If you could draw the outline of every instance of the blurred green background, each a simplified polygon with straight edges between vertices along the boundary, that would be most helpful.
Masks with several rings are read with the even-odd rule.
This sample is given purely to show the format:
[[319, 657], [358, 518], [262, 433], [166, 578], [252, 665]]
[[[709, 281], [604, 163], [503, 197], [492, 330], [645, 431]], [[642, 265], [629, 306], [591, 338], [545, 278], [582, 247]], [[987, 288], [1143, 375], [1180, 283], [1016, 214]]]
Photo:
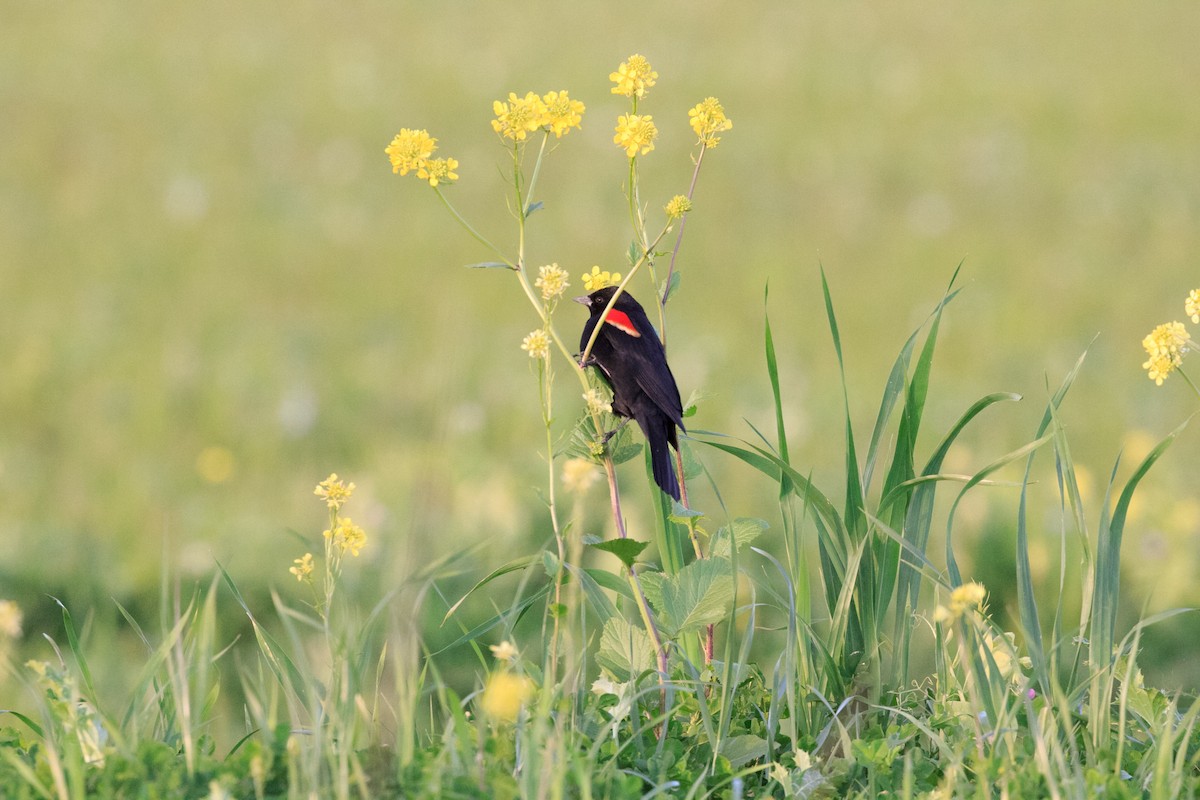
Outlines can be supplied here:
[[[952, 469], [969, 473], [1031, 439], [1048, 394], [1086, 348], [1089, 360], [1064, 409], [1077, 461], [1091, 474], [1090, 522], [1098, 520], [1103, 485], [1122, 446], [1128, 466], [1198, 405], [1182, 380], [1157, 388], [1142, 373], [1140, 339], [1157, 323], [1182, 318], [1183, 297], [1200, 283], [1200, 47], [1200, 7], [1193, 3], [1068, 4], [530, 3], [38, 3], [3, 0], [0, 4], [0, 578], [0, 593], [25, 608], [27, 638], [59, 626], [51, 596], [113, 618], [110, 596], [153, 619], [164, 565], [187, 580], [207, 580], [217, 559], [246, 586], [296, 591], [286, 567], [319, 538], [326, 516], [311, 487], [333, 470], [360, 485], [351, 514], [371, 535], [372, 554], [351, 576], [369, 598], [432, 559], [483, 542], [464, 581], [542, 543], [549, 532], [537, 490], [544, 474], [535, 380], [518, 342], [535, 322], [511, 276], [462, 268], [489, 255], [463, 233], [427, 187], [392, 174], [382, 149], [400, 127], [427, 128], [460, 163], [460, 183], [448, 190], [462, 212], [496, 241], [516, 245], [503, 194], [506, 154], [489, 128], [492, 101], [514, 91], [565, 89], [588, 105], [581, 130], [563, 140], [541, 175], [545, 210], [531, 218], [530, 263], [558, 262], [576, 276], [593, 264], [621, 270], [630, 235], [622, 191], [626, 162], [610, 139], [624, 100], [609, 93], [608, 73], [632, 52], [646, 54], [661, 78], [641, 107], [660, 124], [660, 144], [644, 161], [642, 195], [653, 212], [687, 185], [692, 138], [685, 111], [708, 94], [719, 97], [736, 126], [705, 162], [681, 257], [683, 285], [670, 310], [670, 356], [683, 393], [705, 393], [694, 427], [750, 436], [746, 421], [770, 428], [770, 395], [762, 359], [763, 291], [768, 281], [795, 462], [835, 495], [841, 463], [841, 394], [820, 295], [819, 265], [826, 269], [841, 320], [853, 413], [865, 442], [891, 360], [965, 258], [960, 294], [946, 317], [923, 434], [933, 443], [974, 399], [993, 391], [1019, 391], [1025, 402], [989, 412], [954, 455]], [[1124, 545], [1129, 613], [1200, 602], [1195, 580], [1200, 532], [1200, 433], [1190, 429], [1149, 476]], [[955, 534], [965, 571], [986, 581], [1001, 612], [1009, 604], [1016, 489], [996, 487], [969, 503]], [[1187, 616], [1149, 634], [1148, 677], [1170, 685], [1200, 686], [1200, 630]], [[771, 489], [743, 467], [703, 452], [733, 514], [775, 518]], [[1033, 542], [1048, 603], [1056, 592], [1059, 519], [1045, 461]], [[648, 496], [634, 467], [625, 467], [628, 513], [644, 530]], [[569, 380], [558, 394], [563, 426], [578, 410]], [[604, 532], [604, 502], [596, 496], [585, 529]], [[693, 503], [715, 512], [712, 492], [698, 491]]]

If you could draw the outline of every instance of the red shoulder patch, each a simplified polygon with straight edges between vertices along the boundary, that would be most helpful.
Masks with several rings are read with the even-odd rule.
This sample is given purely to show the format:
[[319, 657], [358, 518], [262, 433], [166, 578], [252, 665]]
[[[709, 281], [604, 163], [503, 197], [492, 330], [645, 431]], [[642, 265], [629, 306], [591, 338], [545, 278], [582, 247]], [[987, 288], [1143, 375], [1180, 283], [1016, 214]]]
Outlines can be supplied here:
[[607, 323], [632, 336], [641, 338], [641, 334], [636, 328], [632, 321], [626, 313], [613, 309], [609, 311], [606, 319]]

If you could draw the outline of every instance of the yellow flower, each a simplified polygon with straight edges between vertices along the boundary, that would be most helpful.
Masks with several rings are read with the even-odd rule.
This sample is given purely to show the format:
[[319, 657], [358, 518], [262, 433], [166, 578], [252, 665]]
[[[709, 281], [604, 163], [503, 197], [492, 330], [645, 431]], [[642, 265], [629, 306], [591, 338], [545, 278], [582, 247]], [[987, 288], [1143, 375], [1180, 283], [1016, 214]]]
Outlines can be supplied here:
[[358, 556], [361, 548], [365, 546], [367, 539], [364, 531], [353, 523], [351, 519], [337, 517], [333, 529], [324, 531], [325, 539], [331, 539], [334, 545], [338, 547], [341, 553], [348, 551], [354, 556]]
[[408, 129], [403, 127], [385, 150], [391, 162], [394, 174], [406, 175], [410, 171], [418, 170], [423, 161], [431, 157], [436, 147], [436, 139], [430, 137], [426, 130]]
[[645, 155], [654, 149], [654, 142], [658, 135], [658, 131], [650, 115], [632, 115], [621, 115], [618, 120], [613, 141], [626, 152], [627, 157], [632, 158], [639, 154]]
[[516, 720], [525, 704], [531, 699], [535, 687], [529, 678], [506, 671], [495, 672], [489, 677], [481, 695], [480, 707], [487, 716], [499, 721], [512, 722]]
[[338, 478], [337, 473], [332, 473], [328, 478], [318, 484], [313, 493], [326, 500], [327, 507], [336, 511], [349, 499], [356, 487], [353, 482], [346, 484]]
[[726, 116], [723, 107], [715, 97], [709, 97], [689, 110], [690, 124], [702, 144], [711, 148], [719, 145], [720, 139], [716, 134], [730, 130], [734, 124]]
[[582, 395], [590, 414], [607, 413], [612, 413], [612, 407], [611, 402], [598, 388], [592, 388]]
[[541, 125], [547, 126], [556, 137], [560, 137], [568, 133], [571, 128], [581, 128], [581, 118], [586, 106], [581, 102], [570, 98], [566, 90], [558, 92], [552, 91], [541, 97], [544, 109]]
[[584, 458], [572, 458], [564, 461], [562, 472], [562, 482], [564, 490], [571, 493], [585, 493], [599, 478], [600, 474], [592, 462]]
[[1148, 377], [1160, 386], [1171, 372], [1182, 364], [1182, 358], [1192, 344], [1186, 327], [1181, 322], [1172, 322], [1160, 325], [1144, 338], [1142, 344], [1148, 355], [1148, 360], [1141, 365], [1148, 371]]
[[550, 340], [544, 329], [538, 329], [528, 334], [523, 340], [521, 348], [527, 352], [531, 358], [540, 359], [545, 359], [549, 357]]
[[454, 171], [458, 166], [458, 161], [453, 158], [438, 158], [424, 160], [418, 167], [417, 175], [422, 180], [427, 180], [431, 187], [435, 187], [441, 182], [452, 183], [458, 179], [458, 175]]
[[616, 84], [610, 92], [629, 97], [643, 97], [647, 89], [655, 85], [658, 75], [651, 67], [646, 58], [638, 54], [633, 54], [626, 61], [620, 64], [616, 72], [610, 74], [609, 79]]
[[621, 280], [621, 274], [601, 270], [599, 266], [593, 266], [591, 272], [582, 274], [582, 279], [585, 290], [589, 293], [608, 286], [614, 286], [619, 284]]
[[963, 616], [967, 611], [981, 606], [986, 596], [986, 590], [983, 585], [976, 582], [970, 582], [954, 588], [951, 593], [948, 606], [937, 606], [933, 616], [934, 622], [954, 622]]
[[519, 654], [518, 650], [512, 642], [505, 640], [499, 644], [488, 646], [495, 658], [500, 661], [510, 662], [515, 661]]
[[692, 202], [686, 195], [676, 195], [667, 203], [664, 209], [668, 217], [672, 219], [680, 218], [692, 210]]
[[302, 582], [309, 579], [314, 570], [313, 554], [309, 553], [305, 553], [303, 557], [294, 559], [294, 565], [288, 571], [295, 576], [298, 581]]
[[21, 636], [23, 616], [20, 608], [17, 603], [11, 600], [0, 600], [0, 636], [14, 639]]
[[1200, 289], [1195, 289], [1190, 291], [1189, 295], [1185, 302], [1185, 313], [1189, 316], [1193, 323], [1200, 324]]
[[569, 285], [567, 272], [559, 267], [557, 263], [539, 267], [538, 277], [534, 284], [541, 292], [542, 299], [547, 301], [561, 296]]
[[492, 122], [493, 130], [505, 137], [517, 141], [524, 141], [528, 133], [537, 130], [544, 122], [547, 113], [546, 104], [536, 93], [529, 92], [521, 99], [514, 93], [510, 92], [508, 102], [494, 101], [493, 108], [496, 118]]

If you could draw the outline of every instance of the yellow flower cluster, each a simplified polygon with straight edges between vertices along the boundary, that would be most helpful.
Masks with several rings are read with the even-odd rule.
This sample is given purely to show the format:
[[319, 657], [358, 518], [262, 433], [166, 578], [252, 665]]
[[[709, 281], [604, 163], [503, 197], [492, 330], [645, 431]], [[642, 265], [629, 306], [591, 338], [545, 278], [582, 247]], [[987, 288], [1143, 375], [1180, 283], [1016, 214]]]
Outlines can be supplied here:
[[528, 134], [539, 129], [544, 129], [558, 137], [565, 135], [573, 128], [580, 128], [585, 107], [582, 102], [571, 99], [567, 91], [550, 91], [542, 96], [529, 91], [522, 98], [510, 91], [507, 102], [493, 101], [493, 111], [496, 117], [491, 123], [494, 131], [504, 137], [516, 141], [524, 141]]
[[441, 183], [451, 183], [458, 179], [457, 173], [458, 161], [453, 158], [432, 158], [433, 154], [437, 147], [437, 139], [430, 137], [426, 130], [402, 128], [385, 150], [391, 162], [394, 174], [405, 175], [414, 171], [419, 179], [428, 181], [430, 185], [435, 187]]
[[328, 478], [320, 482], [314, 490], [314, 494], [326, 500], [327, 507], [335, 511], [339, 509], [350, 498], [356, 487], [353, 482], [347, 484], [338, 478], [337, 473], [332, 473]]
[[542, 299], [548, 301], [560, 297], [569, 285], [567, 272], [559, 267], [556, 262], [539, 268], [538, 276], [534, 286], [540, 290]]
[[612, 93], [629, 97], [643, 97], [648, 89], [654, 86], [659, 74], [653, 70], [645, 57], [638, 54], [633, 54], [625, 62], [621, 63], [616, 71], [610, 74], [609, 79], [615, 83]]
[[480, 706], [485, 715], [494, 720], [502, 722], [515, 722], [522, 709], [532, 697], [535, 688], [533, 682], [527, 677], [507, 671], [501, 671], [491, 674], [481, 693]]
[[547, 359], [549, 355], [550, 341], [549, 337], [544, 329], [537, 329], [525, 336], [521, 345], [521, 349], [526, 351], [531, 358], [538, 359]]
[[1148, 355], [1148, 360], [1141, 365], [1148, 371], [1148, 377], [1160, 386], [1175, 368], [1181, 367], [1183, 355], [1188, 351], [1191, 341], [1186, 327], [1181, 322], [1173, 322], [1160, 325], [1144, 338], [1142, 344]]
[[1185, 314], [1190, 317], [1192, 323], [1200, 324], [1200, 289], [1195, 289], [1190, 291], [1185, 303]]
[[732, 121], [728, 119], [720, 102], [715, 97], [709, 97], [688, 111], [691, 126], [698, 137], [701, 144], [709, 148], [715, 147], [721, 142], [718, 133], [730, 130], [733, 126]]
[[654, 149], [654, 143], [658, 135], [658, 130], [650, 115], [641, 115], [632, 114], [620, 116], [615, 130], [614, 143], [624, 150], [628, 158], [632, 158], [639, 154], [645, 155]]
[[598, 388], [592, 388], [582, 395], [589, 412], [594, 414], [603, 413], [612, 413], [612, 404]]
[[599, 289], [609, 286], [614, 286], [619, 284], [622, 277], [620, 273], [611, 273], [608, 271], [602, 271], [599, 266], [593, 266], [590, 272], [582, 274], [582, 281], [585, 289], [589, 294]]
[[327, 540], [331, 540], [341, 553], [348, 551], [354, 556], [358, 556], [361, 548], [365, 546], [367, 538], [363, 529], [354, 524], [350, 518], [337, 517], [332, 529], [324, 531], [324, 535]]
[[517, 647], [510, 641], [506, 640], [496, 645], [490, 645], [489, 648], [495, 658], [500, 661], [508, 662], [512, 662], [516, 660], [519, 654]]
[[686, 195], [676, 195], [665, 205], [664, 209], [669, 219], [675, 219], [680, 218], [692, 210], [692, 202]]
[[288, 571], [295, 576], [298, 581], [302, 582], [306, 580], [311, 580], [311, 576], [314, 570], [314, 562], [312, 553], [305, 553], [303, 557], [294, 559], [294, 565]]
[[978, 608], [982, 605], [986, 596], [986, 591], [983, 585], [976, 582], [970, 582], [954, 588], [951, 593], [948, 606], [937, 605], [933, 616], [934, 622], [953, 622], [961, 618], [967, 611]]

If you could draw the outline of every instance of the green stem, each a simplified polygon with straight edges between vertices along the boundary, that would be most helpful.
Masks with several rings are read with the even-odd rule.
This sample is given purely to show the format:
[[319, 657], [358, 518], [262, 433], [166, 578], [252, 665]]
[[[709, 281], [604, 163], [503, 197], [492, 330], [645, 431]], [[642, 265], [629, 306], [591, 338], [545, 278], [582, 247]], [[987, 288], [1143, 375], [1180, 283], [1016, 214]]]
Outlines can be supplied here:
[[[670, 258], [668, 271], [659, 304], [664, 309], [669, 297], [670, 287], [674, 272], [677, 258], [680, 249], [687, 217], [686, 213], [680, 220], [675, 244]], [[689, 201], [693, 198], [702, 161], [707, 149], [707, 144], [702, 143], [700, 152], [697, 157], [687, 195]], [[665, 326], [660, 333], [665, 350], [667, 337]]]
[[511, 269], [517, 268], [498, 247], [476, 230], [454, 207], [439, 187], [433, 187], [435, 192], [449, 211], [464, 229], [474, 238], [494, 253], [500, 261]]

